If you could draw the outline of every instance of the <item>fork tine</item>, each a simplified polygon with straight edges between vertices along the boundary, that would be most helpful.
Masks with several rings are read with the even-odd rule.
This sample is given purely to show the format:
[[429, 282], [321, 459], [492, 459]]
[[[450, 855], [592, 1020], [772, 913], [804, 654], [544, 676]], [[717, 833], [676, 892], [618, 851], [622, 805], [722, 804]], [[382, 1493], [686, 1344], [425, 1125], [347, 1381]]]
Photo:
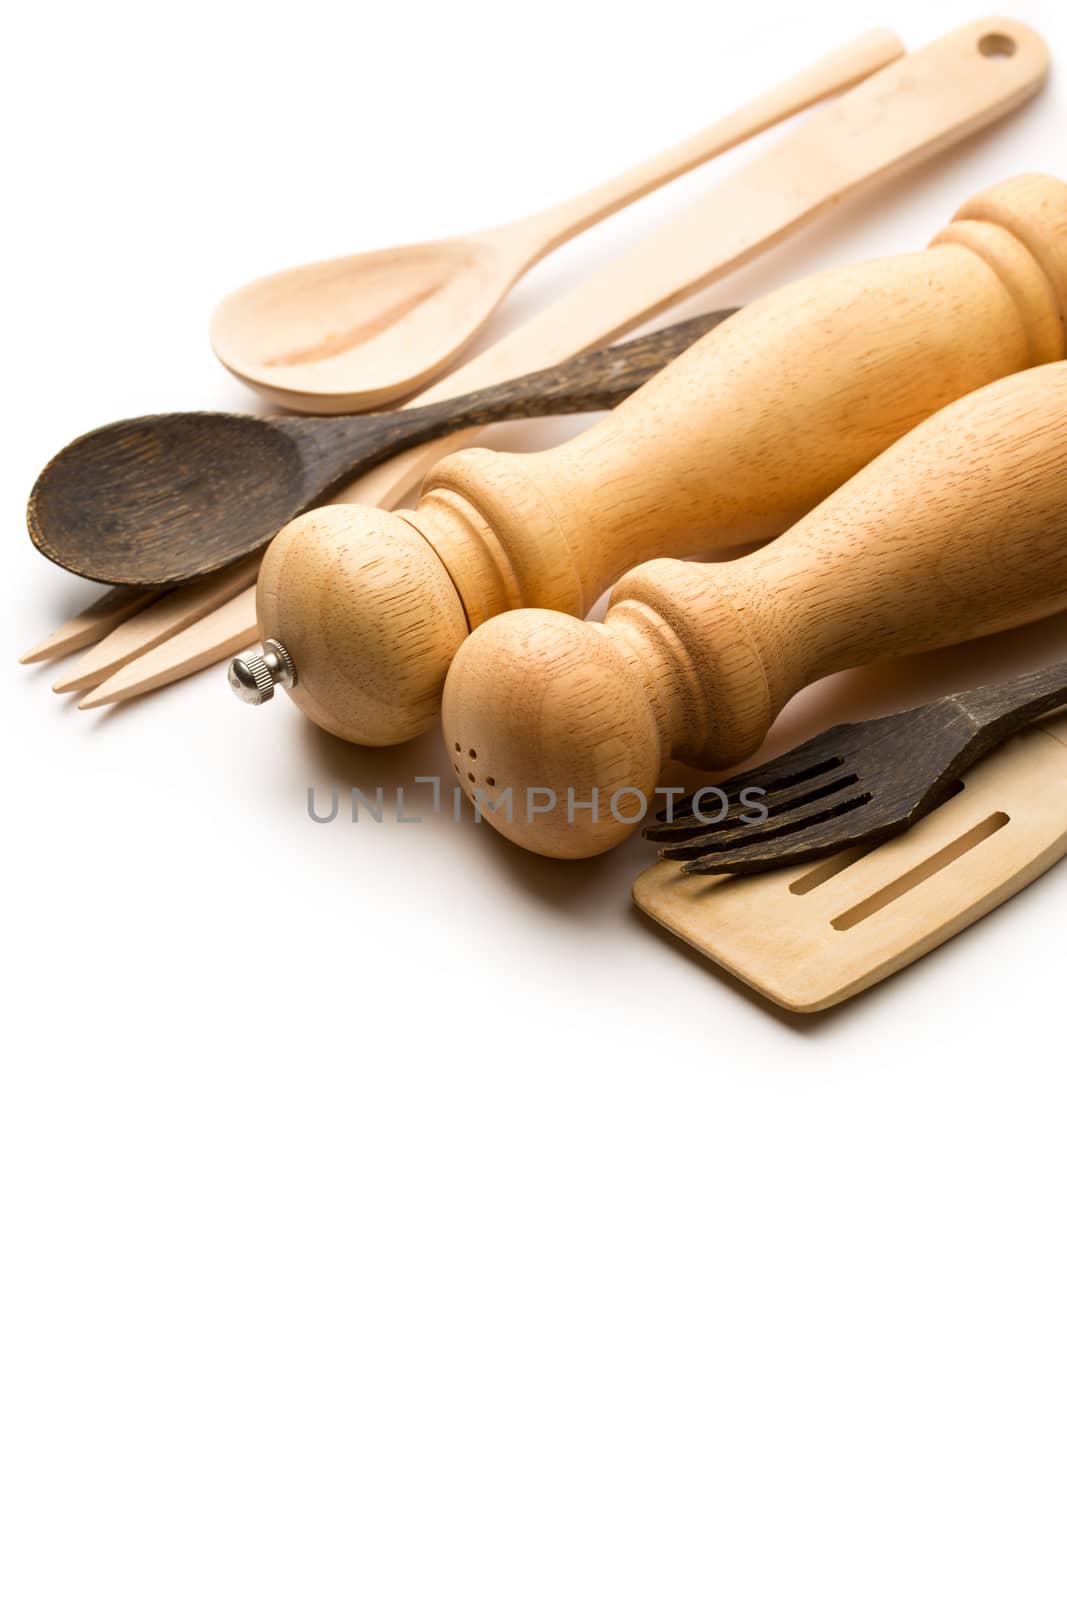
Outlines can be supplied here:
[[[716, 786], [728, 799], [730, 811], [740, 800], [741, 793], [747, 788], [763, 788], [767, 794], [777, 796], [790, 789], [806, 787], [845, 763], [855, 763], [858, 739], [866, 746], [879, 737], [884, 737], [910, 713], [896, 713], [862, 722], [837, 724], [761, 765], [737, 774]], [[686, 796], [672, 810], [672, 820], [668, 822], [665, 810], [657, 815], [656, 824], [644, 830], [644, 836], [653, 842], [664, 842], [693, 832], [692, 796]], [[722, 821], [729, 820], [729, 812]]]
[[[906, 817], [891, 820], [873, 829], [861, 820], [872, 796], [865, 792], [851, 798], [839, 808], [817, 812], [803, 825], [776, 831], [753, 825], [746, 830], [751, 841], [722, 849], [708, 848], [698, 855], [685, 856], [684, 848], [660, 851], [664, 859], [681, 861], [683, 873], [701, 875], [754, 873], [804, 863], [850, 847], [861, 836], [865, 848], [872, 847], [907, 826]], [[860, 815], [853, 823], [849, 820], [857, 811]]]
[[[852, 725], [840, 724], [817, 735], [800, 745], [756, 767], [747, 769], [713, 786], [721, 791], [732, 805], [739, 801], [741, 794], [746, 788], [759, 787], [770, 793], [795, 786], [804, 781], [820, 776], [841, 764], [844, 759], [839, 748], [842, 737]], [[691, 812], [694, 795], [702, 792], [698, 790], [685, 797], [672, 808], [672, 819], [683, 825]], [[657, 814], [657, 825], [666, 830], [672, 827], [665, 811]], [[653, 837], [650, 828], [645, 837]]]
[[845, 758], [838, 748], [839, 737], [846, 725], [840, 725], [818, 735], [799, 746], [761, 765], [736, 774], [717, 785], [707, 785], [686, 796], [672, 807], [669, 821], [666, 810], [657, 814], [656, 822], [644, 830], [644, 836], [652, 841], [675, 836], [682, 830], [692, 830], [695, 825], [707, 828], [714, 825], [692, 817], [695, 796], [714, 788], [725, 796], [730, 811], [740, 804], [743, 791], [757, 787], [769, 794], [779, 794], [816, 780], [843, 764]]
[[202, 580], [171, 590], [148, 609], [122, 623], [52, 684], [55, 693], [76, 692], [94, 688], [130, 662], [216, 610], [234, 595], [255, 581], [261, 558], [258, 553]]
[[63, 623], [49, 635], [26, 651], [19, 659], [22, 665], [65, 657], [104, 639], [114, 627], [155, 601], [167, 591], [159, 588], [118, 587], [110, 589], [78, 614]]
[[858, 788], [856, 779], [851, 779], [845, 789], [818, 796], [779, 817], [773, 815], [765, 821], [742, 823], [734, 827], [707, 831], [701, 836], [666, 846], [659, 852], [664, 859], [678, 861], [719, 860], [743, 854], [751, 848], [758, 848], [761, 854], [774, 853], [777, 860], [790, 849], [792, 841], [805, 842], [809, 833], [827, 821], [838, 820], [867, 805], [872, 797], [867, 790]]
[[856, 773], [847, 768], [842, 756], [835, 763], [823, 762], [798, 774], [795, 785], [790, 788], [764, 789], [750, 783], [742, 792], [747, 796], [758, 796], [730, 806], [719, 819], [681, 819], [678, 823], [646, 831], [646, 836], [653, 842], [673, 846], [688, 842], [695, 844], [729, 842], [735, 836], [743, 838], [755, 823], [744, 814], [748, 807], [761, 803], [769, 815], [758, 823], [764, 829], [804, 807], [808, 808], [854, 786], [859, 780]]
[[224, 659], [258, 639], [254, 587], [239, 593], [219, 608], [131, 661], [88, 693], [79, 703], [79, 709], [90, 709], [127, 700], [181, 679]]

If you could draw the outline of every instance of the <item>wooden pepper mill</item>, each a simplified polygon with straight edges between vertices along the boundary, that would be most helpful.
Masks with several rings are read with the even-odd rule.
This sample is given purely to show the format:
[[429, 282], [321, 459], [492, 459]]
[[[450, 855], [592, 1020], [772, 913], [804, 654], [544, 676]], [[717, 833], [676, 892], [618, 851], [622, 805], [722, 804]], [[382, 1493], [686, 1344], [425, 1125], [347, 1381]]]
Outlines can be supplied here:
[[671, 755], [700, 768], [724, 768], [755, 752], [781, 708], [801, 687], [821, 677], [883, 657], [939, 647], [1023, 623], [1067, 607], [1067, 361], [1014, 374], [954, 403], [889, 448], [773, 544], [741, 560], [708, 565], [661, 559], [638, 567], [617, 585], [603, 625], [540, 610], [517, 611], [491, 620], [462, 646], [447, 677], [443, 729], [460, 781], [487, 821], [531, 851], [562, 858], [594, 855], [624, 839], [643, 818], [663, 766]]
[[925, 251], [815, 275], [757, 301], [703, 339], [599, 423], [561, 447], [526, 455], [467, 449], [443, 460], [429, 477], [417, 509], [393, 513], [362, 506], [329, 506], [299, 517], [275, 538], [262, 564], [257, 601], [264, 651], [244, 661], [247, 698], [266, 698], [281, 680], [307, 715], [334, 735], [369, 745], [401, 742], [425, 729], [437, 713], [448, 664], [472, 629], [509, 608], [540, 606], [583, 617], [612, 582], [636, 562], [657, 554], [697, 556], [781, 531], [911, 427], [949, 402], [1005, 374], [1067, 356], [1067, 184], [1030, 174], [995, 186], [968, 202]]

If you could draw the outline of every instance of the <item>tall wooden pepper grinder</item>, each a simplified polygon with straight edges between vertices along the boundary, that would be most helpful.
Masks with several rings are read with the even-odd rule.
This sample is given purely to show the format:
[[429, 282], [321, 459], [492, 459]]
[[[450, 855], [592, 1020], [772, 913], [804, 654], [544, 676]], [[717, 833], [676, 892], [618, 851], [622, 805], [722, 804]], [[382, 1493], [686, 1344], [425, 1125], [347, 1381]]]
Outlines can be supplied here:
[[818, 274], [767, 296], [720, 326], [590, 430], [557, 448], [524, 456], [474, 448], [447, 457], [430, 475], [417, 509], [393, 513], [360, 506], [330, 506], [299, 517], [275, 538], [262, 564], [257, 603], [264, 648], [233, 668], [246, 699], [266, 699], [279, 680], [311, 719], [346, 740], [373, 745], [401, 742], [425, 729], [437, 713], [447, 668], [470, 631], [501, 612], [528, 605], [583, 616], [616, 578], [641, 559], [663, 554], [697, 556], [783, 530], [919, 421], [958, 397], [1008, 373], [1067, 355], [1067, 185], [1049, 176], [1026, 175], [999, 184], [966, 203], [926, 251]]

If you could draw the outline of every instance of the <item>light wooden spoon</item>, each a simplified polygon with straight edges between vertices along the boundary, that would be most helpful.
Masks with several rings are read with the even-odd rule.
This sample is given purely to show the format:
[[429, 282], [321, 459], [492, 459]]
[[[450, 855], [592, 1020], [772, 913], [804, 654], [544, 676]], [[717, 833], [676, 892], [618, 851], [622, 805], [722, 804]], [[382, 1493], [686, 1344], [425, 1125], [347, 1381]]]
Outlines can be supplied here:
[[303, 412], [332, 413], [380, 408], [423, 387], [469, 343], [516, 281], [538, 261], [575, 235], [674, 178], [811, 105], [866, 78], [904, 54], [902, 43], [888, 30], [875, 30], [858, 38], [684, 142], [584, 194], [544, 212], [482, 233], [344, 257], [294, 268], [252, 282], [227, 297], [214, 312], [210, 336], [217, 356], [234, 374], [278, 404]]

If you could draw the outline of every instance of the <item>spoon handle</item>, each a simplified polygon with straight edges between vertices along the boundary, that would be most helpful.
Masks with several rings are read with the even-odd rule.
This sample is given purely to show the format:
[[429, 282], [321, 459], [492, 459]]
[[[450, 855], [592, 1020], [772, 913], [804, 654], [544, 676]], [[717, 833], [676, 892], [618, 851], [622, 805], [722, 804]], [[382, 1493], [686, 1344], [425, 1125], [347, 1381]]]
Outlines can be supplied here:
[[402, 451], [463, 431], [509, 420], [610, 410], [649, 380], [706, 333], [731, 316], [737, 307], [701, 315], [631, 340], [579, 355], [546, 368], [435, 403], [394, 411], [335, 418], [287, 418], [275, 424], [299, 442], [308, 470], [314, 473], [319, 493], [324, 495]]
[[406, 422], [403, 445], [430, 441], [447, 433], [514, 419], [573, 414], [612, 409], [707, 333], [731, 316], [738, 308], [734, 307], [691, 318], [635, 339], [601, 348], [525, 375], [458, 396], [397, 414], [397, 420]]
[[906, 54], [901, 40], [888, 29], [875, 29], [856, 37], [737, 110], [663, 152], [590, 189], [517, 224], [508, 224], [509, 229], [522, 229], [530, 234], [539, 258], [591, 226], [709, 160], [831, 96], [846, 91]]

